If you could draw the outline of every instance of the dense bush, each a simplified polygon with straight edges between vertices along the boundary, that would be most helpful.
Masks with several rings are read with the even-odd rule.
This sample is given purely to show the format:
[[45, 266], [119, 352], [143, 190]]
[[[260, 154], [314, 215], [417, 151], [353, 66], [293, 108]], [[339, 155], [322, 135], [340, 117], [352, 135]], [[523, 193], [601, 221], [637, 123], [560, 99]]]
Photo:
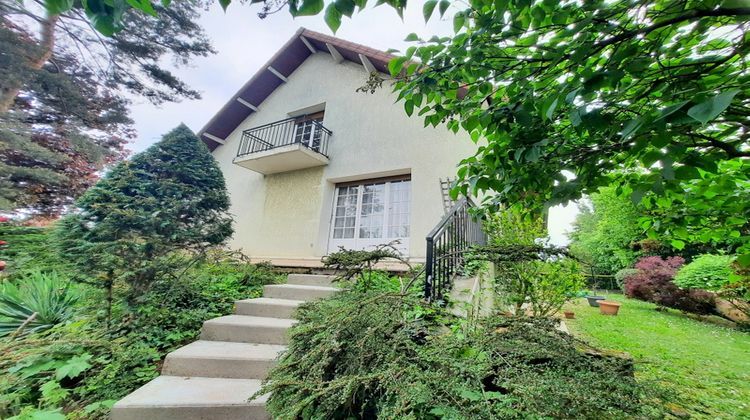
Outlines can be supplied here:
[[378, 290], [341, 292], [331, 299], [303, 305], [299, 313], [300, 323], [292, 329], [289, 347], [259, 393], [272, 392], [267, 406], [274, 418], [397, 418], [401, 419], [466, 418], [618, 418], [648, 416], [648, 409], [641, 401], [644, 389], [633, 379], [630, 361], [615, 357], [607, 357], [555, 328], [554, 321], [544, 319], [492, 317], [469, 326], [419, 299], [399, 294], [395, 289], [388, 294]]
[[685, 290], [678, 287], [673, 281], [678, 269], [683, 266], [685, 261], [682, 257], [670, 257], [666, 259], [655, 256], [641, 258], [634, 266], [639, 272], [626, 278], [625, 287], [625, 292], [627, 296], [651, 302], [661, 306], [668, 307], [699, 314], [708, 314], [714, 312], [714, 296], [710, 293], [699, 290]]
[[627, 278], [632, 276], [640, 272], [636, 269], [632, 268], [625, 268], [615, 273], [614, 277], [617, 285], [620, 289], [624, 291]]
[[712, 255], [708, 254], [699, 256], [691, 262], [680, 269], [675, 276], [674, 283], [680, 287], [686, 289], [700, 289], [717, 292], [730, 282], [733, 271], [731, 267], [733, 261], [733, 257], [724, 255]]

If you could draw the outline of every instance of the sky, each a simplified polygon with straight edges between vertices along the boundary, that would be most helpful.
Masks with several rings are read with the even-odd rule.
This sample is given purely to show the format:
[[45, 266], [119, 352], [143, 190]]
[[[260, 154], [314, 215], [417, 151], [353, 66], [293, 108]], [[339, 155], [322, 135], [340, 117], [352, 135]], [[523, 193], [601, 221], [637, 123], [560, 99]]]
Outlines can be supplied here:
[[[352, 19], [344, 18], [338, 32], [334, 35], [325, 24], [322, 15], [293, 19], [285, 9], [264, 19], [256, 17], [260, 7], [241, 4], [236, 0], [225, 13], [215, 1], [201, 17], [201, 23], [212, 41], [217, 54], [193, 60], [189, 66], [172, 69], [176, 75], [202, 94], [202, 99], [163, 104], [157, 107], [142, 99], [134, 99], [131, 115], [135, 122], [138, 138], [128, 146], [134, 152], [142, 151], [181, 122], [197, 132], [256, 71], [301, 27], [332, 35], [378, 49], [385, 50], [391, 49], [404, 50], [409, 44], [404, 41], [407, 35], [413, 32], [428, 38], [433, 35], [449, 35], [452, 31], [451, 21], [436, 19], [438, 11], [428, 24], [424, 22], [421, 9], [422, 2], [410, 2], [402, 20], [393, 9], [387, 6], [371, 7], [354, 15]], [[552, 242], [559, 245], [567, 244], [565, 233], [576, 215], [576, 206], [572, 204], [566, 207], [559, 206], [550, 210], [549, 229]], [[450, 9], [445, 16], [453, 16]]]

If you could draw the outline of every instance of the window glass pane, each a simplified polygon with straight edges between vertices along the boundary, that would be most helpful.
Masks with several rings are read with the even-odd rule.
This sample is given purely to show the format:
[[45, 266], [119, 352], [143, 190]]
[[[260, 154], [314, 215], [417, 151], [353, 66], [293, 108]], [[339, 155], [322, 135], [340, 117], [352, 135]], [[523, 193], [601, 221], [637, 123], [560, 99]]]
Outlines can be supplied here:
[[388, 237], [393, 238], [405, 238], [409, 237], [409, 223], [410, 201], [410, 181], [399, 181], [390, 184], [389, 205], [388, 213], [389, 217]]
[[350, 238], [354, 237], [354, 227], [356, 220], [356, 214], [358, 190], [359, 186], [349, 186], [351, 187], [337, 188], [337, 192], [336, 207], [334, 213], [334, 229], [333, 236], [335, 239]]
[[379, 238], [383, 237], [383, 226], [385, 214], [384, 212], [385, 190], [385, 183], [369, 184], [363, 186], [362, 200], [359, 225], [359, 238]]

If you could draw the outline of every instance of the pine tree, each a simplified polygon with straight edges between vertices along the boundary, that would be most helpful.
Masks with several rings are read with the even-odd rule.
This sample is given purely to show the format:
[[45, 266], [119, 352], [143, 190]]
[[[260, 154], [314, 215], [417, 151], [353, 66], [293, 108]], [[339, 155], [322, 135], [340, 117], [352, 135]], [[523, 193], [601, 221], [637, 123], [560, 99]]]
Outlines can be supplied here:
[[175, 2], [168, 10], [160, 5], [153, 5], [160, 12], [158, 18], [131, 11], [117, 16], [126, 30], [109, 37], [102, 36], [83, 17], [83, 5], [91, 2], [65, 2], [70, 8], [62, 11], [62, 2], [46, 10], [34, 2], [0, 1], [0, 211], [22, 211], [38, 216], [57, 216], [98, 179], [98, 173], [106, 166], [125, 157], [124, 145], [133, 135], [133, 124], [128, 115], [129, 97], [139, 96], [157, 104], [186, 98], [193, 99], [201, 96], [166, 68], [165, 63], [186, 64], [194, 58], [211, 54], [213, 49], [198, 21], [199, 14], [206, 3], [201, 0]]
[[209, 247], [223, 244], [232, 235], [232, 220], [228, 213], [229, 201], [222, 173], [205, 145], [184, 125], [180, 125], [147, 150], [116, 166], [76, 202], [77, 211], [62, 220], [58, 229], [58, 237], [63, 254], [101, 285], [111, 291], [113, 284], [123, 280], [130, 288], [131, 296], [136, 296], [147, 290], [152, 282], [166, 270], [174, 269], [170, 262], [175, 253], [197, 253]]

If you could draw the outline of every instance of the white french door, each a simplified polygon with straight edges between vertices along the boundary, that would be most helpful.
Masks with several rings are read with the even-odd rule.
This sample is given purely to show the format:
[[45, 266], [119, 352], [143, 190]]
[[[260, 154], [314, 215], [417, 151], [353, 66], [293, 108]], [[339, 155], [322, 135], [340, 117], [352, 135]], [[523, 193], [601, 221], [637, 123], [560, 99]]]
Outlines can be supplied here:
[[370, 249], [381, 244], [385, 244], [398, 240], [397, 248], [402, 255], [408, 255], [410, 230], [410, 179], [399, 179], [386, 181], [363, 181], [362, 183], [337, 186], [333, 210], [331, 235], [329, 243], [329, 252], [337, 251], [341, 247], [348, 249]]

